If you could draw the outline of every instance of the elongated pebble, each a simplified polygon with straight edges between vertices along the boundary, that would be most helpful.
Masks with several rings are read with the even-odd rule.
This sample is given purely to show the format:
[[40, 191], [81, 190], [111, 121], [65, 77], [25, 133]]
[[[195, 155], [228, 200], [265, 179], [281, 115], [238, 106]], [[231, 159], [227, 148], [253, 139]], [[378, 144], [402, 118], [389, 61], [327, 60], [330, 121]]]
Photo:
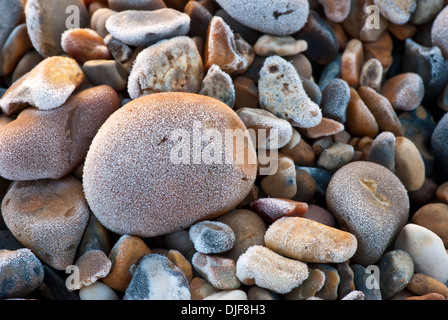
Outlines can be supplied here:
[[380, 281], [379, 286], [381, 290], [382, 296], [384, 299], [388, 299], [406, 288], [410, 281], [414, 273], [414, 263], [410, 254], [403, 250], [398, 249], [389, 251], [382, 256], [378, 263]]
[[381, 132], [373, 141], [371, 147], [367, 156], [366, 161], [370, 161], [381, 165], [387, 168], [393, 172], [395, 172], [395, 151], [396, 137], [390, 132]]
[[254, 46], [255, 53], [260, 56], [268, 56], [273, 55], [286, 56], [290, 56], [295, 55], [307, 50], [307, 44], [305, 40], [297, 40], [290, 36], [279, 37], [265, 34], [258, 39]]
[[421, 188], [425, 181], [425, 165], [419, 150], [412, 141], [405, 137], [397, 137], [395, 145], [395, 173], [408, 191], [415, 191]]
[[362, 137], [367, 136], [371, 138], [375, 138], [379, 132], [379, 125], [373, 114], [369, 109], [358, 93], [355, 88], [350, 88], [350, 100], [347, 106], [346, 114], [347, 116], [344, 125], [347, 131], [354, 136]]
[[236, 272], [237, 276], [243, 284], [250, 285], [254, 284], [277, 293], [283, 294], [288, 292], [301, 284], [309, 275], [308, 268], [306, 264], [300, 261], [286, 258], [263, 246], [250, 246], [246, 252], [239, 257], [236, 267]]

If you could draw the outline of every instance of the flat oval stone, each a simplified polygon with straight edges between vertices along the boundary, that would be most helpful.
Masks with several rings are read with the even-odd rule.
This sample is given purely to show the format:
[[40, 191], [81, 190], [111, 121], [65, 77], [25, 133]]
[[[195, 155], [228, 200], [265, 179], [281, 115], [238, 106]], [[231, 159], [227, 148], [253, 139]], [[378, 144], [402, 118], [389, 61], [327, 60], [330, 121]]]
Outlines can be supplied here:
[[230, 16], [242, 24], [248, 27], [263, 33], [283, 36], [292, 34], [300, 30], [306, 23], [309, 13], [309, 6], [308, 1], [302, 0], [293, 1], [289, 0], [275, 0], [261, 3], [258, 1], [246, 1], [243, 3], [236, 0], [217, 0], [217, 2]]
[[261, 183], [261, 187], [264, 193], [269, 197], [291, 199], [295, 196], [297, 191], [296, 178], [295, 166], [293, 161], [290, 157], [283, 156], [279, 158], [277, 167], [272, 168], [272, 172], [262, 179]]
[[416, 109], [421, 103], [423, 99], [425, 91], [424, 84], [422, 78], [416, 73], [409, 72], [400, 74], [386, 80], [381, 89], [381, 94], [387, 98], [391, 103], [395, 110], [399, 110], [410, 111]]
[[[29, 105], [34, 106], [42, 110], [48, 110], [56, 108], [62, 105], [81, 84], [84, 79], [84, 75], [78, 64], [74, 59], [59, 56], [55, 57], [46, 58], [25, 75], [11, 85], [2, 97], [0, 103], [3, 113], [10, 115], [17, 113]], [[34, 85], [39, 82], [39, 86]]]
[[411, 223], [407, 223], [399, 232], [394, 242], [394, 248], [404, 250], [410, 254], [414, 263], [415, 273], [422, 273], [444, 283], [448, 282], [448, 269], [445, 267], [448, 262], [448, 254], [445, 249], [443, 242], [439, 236], [425, 227]]
[[61, 42], [61, 37], [64, 31], [68, 29], [73, 17], [69, 17], [72, 11], [68, 10], [72, 6], [77, 6], [79, 28], [85, 28], [89, 26], [89, 14], [83, 0], [31, 0], [26, 2], [25, 10], [26, 24], [31, 41], [35, 49], [44, 57], [56, 56], [63, 53]]
[[415, 273], [410, 280], [408, 284], [407, 289], [414, 293], [414, 294], [422, 296], [427, 294], [434, 293], [441, 294], [448, 300], [448, 287], [443, 283], [433, 278], [421, 273]]
[[137, 267], [130, 283], [122, 300], [190, 300], [191, 296], [189, 289], [188, 282], [183, 272], [166, 257], [159, 254], [150, 254], [143, 257]]
[[344, 231], [324, 225], [306, 218], [294, 217], [284, 217], [271, 224], [265, 235], [265, 245], [270, 249], [284, 256], [305, 262], [318, 263], [340, 263], [348, 260], [355, 254], [357, 247], [357, 241], [354, 235]]
[[349, 86], [356, 88], [359, 86], [361, 70], [363, 65], [365, 61], [363, 43], [358, 39], [351, 39], [347, 44], [342, 55], [341, 60], [341, 75], [342, 79], [346, 81]]
[[106, 60], [112, 58], [111, 54], [102, 37], [98, 33], [91, 29], [87, 28], [82, 29], [80, 28], [73, 28], [75, 29], [70, 29], [64, 32], [61, 37], [61, 44], [64, 51], [66, 53], [77, 61], [82, 64], [89, 60], [105, 59]]
[[13, 29], [10, 34], [1, 48], [0, 55], [0, 75], [5, 76], [10, 75], [14, 70], [20, 60], [25, 54], [27, 52], [33, 48], [27, 32], [27, 28], [26, 24], [20, 24]]
[[2, 1], [0, 9], [1, 14], [0, 19], [1, 23], [0, 30], [0, 48], [1, 48], [13, 29], [19, 24], [23, 16], [25, 3], [20, 0], [12, 0], [8, 1]]
[[200, 86], [204, 76], [203, 64], [201, 56], [194, 42], [190, 37], [177, 37], [157, 43], [143, 50], [138, 54], [131, 71], [128, 80], [128, 92], [131, 98], [134, 99], [153, 93], [174, 91], [196, 93], [200, 90]]
[[0, 299], [6, 299], [23, 298], [34, 291], [43, 283], [44, 275], [44, 269], [41, 262], [30, 249], [23, 248], [16, 250], [0, 250]]
[[307, 44], [305, 40], [297, 40], [291, 36], [286, 36], [282, 37], [265, 34], [258, 39], [254, 46], [255, 53], [260, 56], [268, 56], [273, 55], [286, 56], [290, 56], [295, 55], [307, 50]]
[[119, 12], [109, 17], [106, 21], [105, 27], [112, 36], [117, 39], [128, 45], [135, 46], [141, 46], [146, 47], [155, 43], [160, 40], [187, 35], [190, 28], [190, 17], [186, 14], [170, 8], [163, 8], [156, 10], [127, 10]]
[[448, 247], [448, 204], [442, 203], [429, 203], [424, 205], [417, 210], [412, 217], [412, 223], [422, 226], [430, 230], [439, 236], [442, 240], [445, 246]]
[[8, 228], [13, 234], [25, 247], [29, 248], [43, 261], [58, 270], [63, 270], [74, 262], [77, 249], [88, 221], [90, 212], [83, 193], [81, 181], [71, 176], [67, 176], [59, 180], [14, 181], [2, 202], [2, 209], [3, 217]]
[[380, 61], [375, 58], [371, 58], [364, 62], [361, 71], [359, 85], [364, 86], [370, 87], [378, 91], [379, 91], [381, 87], [383, 79], [383, 67]]
[[419, 189], [423, 186], [425, 179], [425, 165], [419, 150], [412, 141], [405, 137], [397, 137], [395, 144], [395, 173], [408, 191], [415, 191]]
[[409, 284], [414, 273], [414, 264], [411, 256], [405, 251], [397, 249], [399, 250], [392, 250], [384, 254], [379, 261], [378, 264], [380, 279], [379, 285], [384, 299], [388, 299], [406, 288], [407, 285]]
[[232, 229], [226, 224], [216, 221], [201, 221], [191, 226], [189, 230], [189, 234], [196, 250], [197, 251], [204, 254], [220, 254], [228, 251], [233, 248], [235, 241], [235, 235]]
[[410, 206], [407, 192], [400, 180], [389, 170], [382, 166], [371, 162], [357, 161], [348, 164], [341, 168], [333, 175], [327, 188], [326, 199], [327, 206], [339, 222], [343, 229], [355, 235], [358, 241], [358, 248], [352, 262], [368, 265], [378, 261], [386, 249], [393, 241], [396, 235], [407, 222]]
[[256, 245], [249, 247], [247, 251], [239, 257], [236, 266], [236, 273], [239, 280], [246, 285], [251, 285], [255, 284], [260, 287], [270, 290], [276, 293], [285, 294], [301, 284], [308, 278], [309, 274], [308, 268], [306, 264], [300, 261], [284, 257], [265, 247]]
[[318, 165], [328, 170], [336, 170], [343, 166], [352, 161], [354, 154], [354, 149], [351, 145], [339, 142], [335, 142], [328, 148], [323, 151], [318, 160]]
[[228, 290], [237, 289], [242, 285], [236, 274], [236, 263], [233, 259], [227, 258], [217, 255], [209, 255], [197, 252], [192, 256], [192, 264], [196, 271], [200, 274], [215, 288], [219, 290]]

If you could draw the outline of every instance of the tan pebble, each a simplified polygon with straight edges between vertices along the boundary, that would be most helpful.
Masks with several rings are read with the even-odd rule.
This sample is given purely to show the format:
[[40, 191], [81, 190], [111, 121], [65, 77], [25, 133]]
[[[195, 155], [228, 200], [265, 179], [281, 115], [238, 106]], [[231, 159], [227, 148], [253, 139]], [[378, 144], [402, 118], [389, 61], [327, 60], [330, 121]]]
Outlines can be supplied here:
[[304, 40], [297, 40], [290, 36], [284, 36], [282, 37], [265, 34], [258, 39], [254, 46], [255, 53], [260, 56], [268, 56], [272, 55], [287, 56], [295, 55], [300, 53], [306, 51], [307, 47], [307, 42]]
[[438, 186], [438, 187], [436, 191], [436, 196], [438, 201], [445, 203], [448, 203], [448, 182], [445, 182]]
[[297, 192], [292, 200], [300, 202], [308, 203], [309, 204], [313, 202], [315, 194], [317, 190], [317, 185], [315, 180], [307, 171], [301, 170], [296, 169], [296, 178]]
[[73, 29], [70, 29], [64, 32], [61, 37], [61, 44], [64, 51], [71, 57], [75, 59], [78, 63], [83, 64], [89, 60], [106, 59], [104, 60], [112, 59], [112, 56], [102, 37], [98, 33], [91, 29], [86, 28], [84, 29], [77, 28]]
[[267, 229], [266, 224], [258, 214], [250, 210], [244, 209], [236, 209], [238, 210], [231, 211], [216, 219], [218, 221], [227, 224], [233, 231], [235, 235], [235, 242], [233, 248], [229, 251], [222, 254], [223, 256], [234, 259], [236, 261], [242, 253], [243, 254], [250, 246], [257, 245], [264, 245], [264, 236]]
[[360, 137], [367, 136], [373, 138], [378, 134], [379, 130], [378, 124], [374, 116], [367, 106], [361, 98], [358, 93], [354, 88], [350, 88], [350, 100], [348, 106], [347, 106], [345, 126], [347, 130], [351, 135]]
[[250, 108], [257, 108], [259, 105], [259, 97], [258, 88], [253, 81], [249, 78], [242, 76], [237, 76], [233, 81], [235, 92], [235, 96], [234, 109], [245, 108], [243, 107]]
[[420, 296], [411, 296], [404, 299], [405, 300], [447, 300], [444, 296], [438, 293], [430, 293]]
[[356, 39], [351, 39], [347, 44], [345, 49], [342, 55], [341, 62], [341, 78], [346, 81], [349, 86], [355, 88], [359, 85], [361, 69], [364, 63], [364, 55], [363, 44], [360, 40]]
[[209, 255], [196, 252], [192, 258], [192, 264], [196, 271], [200, 274], [215, 288], [219, 290], [226, 290], [237, 289], [242, 285], [236, 275], [236, 262], [232, 259], [216, 255]]
[[302, 138], [294, 147], [288, 145], [280, 149], [280, 152], [292, 158], [294, 162], [297, 166], [313, 166], [315, 161], [316, 157], [311, 145]]
[[114, 59], [118, 61], [123, 63], [131, 58], [133, 52], [131, 48], [127, 45], [121, 41], [113, 37], [112, 35], [108, 34], [104, 39], [104, 43], [105, 43]]
[[107, 276], [111, 269], [112, 262], [108, 258], [103, 251], [99, 250], [90, 250], [85, 253], [77, 260], [75, 264], [79, 269], [79, 283], [74, 284], [73, 290], [77, 290], [90, 285], [94, 283], [98, 280]]
[[284, 256], [305, 262], [318, 263], [340, 263], [350, 259], [355, 253], [357, 249], [357, 241], [354, 235], [350, 233], [304, 218], [296, 217], [285, 217], [274, 222], [268, 229], [265, 235], [265, 245], [272, 250]]
[[261, 187], [264, 193], [270, 197], [292, 199], [295, 195], [297, 191], [296, 179], [296, 175], [294, 161], [288, 157], [284, 156], [278, 158], [278, 164], [271, 174], [266, 176], [261, 182]]
[[303, 216], [303, 214], [307, 211], [308, 207], [306, 203], [295, 201], [289, 199], [271, 198], [262, 198], [255, 201], [250, 204], [250, 209], [258, 214], [265, 220], [271, 223], [283, 217]]
[[396, 113], [388, 99], [373, 89], [368, 87], [361, 87], [358, 89], [358, 93], [361, 98], [374, 116], [381, 132], [386, 131], [392, 132], [396, 136], [402, 136], [403, 134], [401, 124]]
[[263, 301], [270, 300], [277, 300], [273, 295], [272, 293], [267, 290], [263, 288], [261, 288], [255, 285], [252, 286], [251, 285], [247, 291], [248, 300], [265, 300]]
[[179, 251], [175, 250], [169, 250], [167, 254], [167, 258], [177, 266], [185, 275], [189, 283], [192, 281], [193, 277], [193, 269], [191, 264]]
[[402, 73], [386, 80], [383, 84], [380, 93], [390, 101], [395, 110], [402, 111], [411, 111], [419, 107], [423, 99], [425, 91], [423, 80], [419, 74], [411, 72]]
[[[215, 16], [211, 21], [209, 25], [205, 46], [204, 61], [204, 67], [207, 71], [213, 64], [217, 65], [226, 73], [233, 77], [244, 72], [251, 65], [244, 55], [243, 49], [240, 45], [244, 43], [236, 41], [235, 35], [226, 22], [221, 17]], [[250, 57], [254, 55], [253, 48], [251, 52], [248, 53]], [[245, 43], [246, 46], [250, 46], [249, 44]]]
[[318, 269], [313, 269], [309, 268], [309, 275], [307, 279], [299, 286], [293, 289], [289, 292], [284, 295], [285, 300], [304, 300], [311, 297], [314, 297], [316, 293], [322, 289], [325, 283], [325, 273]]
[[[84, 75], [77, 62], [73, 59], [64, 57], [57, 56], [45, 59], [24, 76], [10, 86], [0, 101], [0, 105], [4, 113], [8, 115], [14, 114], [26, 107], [31, 105], [43, 110], [47, 110], [56, 108], [62, 105], [80, 84], [84, 79]], [[41, 84], [38, 86], [34, 85], [37, 83]]]
[[120, 237], [113, 247], [109, 255], [109, 258], [112, 263], [111, 271], [102, 281], [110, 287], [121, 292], [125, 292], [131, 280], [134, 271], [142, 257], [152, 253], [152, 252], [140, 237], [124, 235]]
[[244, 285], [251, 285], [255, 284], [261, 287], [272, 291], [278, 293], [284, 294], [299, 286], [309, 275], [308, 269], [306, 264], [300, 261], [286, 258], [263, 246], [251, 246], [245, 253], [240, 256], [237, 262], [237, 276]]
[[311, 79], [312, 77], [313, 69], [312, 71], [312, 66], [310, 61], [306, 56], [305, 54], [301, 53], [298, 54], [286, 57], [295, 68], [300, 76], [307, 79]]
[[395, 144], [395, 173], [402, 182], [408, 191], [415, 191], [423, 186], [425, 179], [425, 165], [419, 150], [412, 141], [405, 137], [397, 137]]
[[389, 23], [388, 28], [389, 32], [393, 34], [397, 39], [401, 41], [405, 41], [408, 38], [413, 38], [417, 31], [418, 30], [416, 26], [412, 24], [408, 23], [400, 25], [391, 23]]
[[109, 8], [101, 8], [94, 12], [91, 16], [90, 24], [90, 28], [97, 32], [102, 38], [106, 37], [109, 33], [106, 28], [105, 25], [108, 18], [117, 13], [118, 12]]
[[6, 76], [11, 74], [14, 70], [20, 60], [25, 54], [25, 53], [33, 48], [32, 44], [28, 36], [26, 24], [20, 24], [12, 31], [6, 41], [1, 48], [0, 57], [0, 76]]
[[191, 300], [202, 300], [208, 296], [210, 296], [220, 291], [212, 286], [208, 281], [204, 279], [199, 277], [194, 277], [189, 284], [191, 296]]
[[430, 230], [439, 236], [442, 240], [446, 248], [448, 248], [448, 204], [444, 203], [428, 203], [417, 210], [412, 217], [412, 223], [414, 223], [424, 227]]
[[415, 294], [421, 296], [432, 293], [442, 294], [448, 300], [448, 287], [443, 283], [431, 277], [421, 273], [415, 273], [412, 277], [406, 288]]
[[375, 58], [371, 58], [364, 63], [361, 71], [360, 80], [360, 86], [370, 87], [378, 91], [381, 89], [382, 82], [384, 74], [383, 73], [383, 67], [380, 61]]
[[81, 181], [69, 175], [63, 178], [54, 180], [16, 181], [12, 183], [2, 202], [2, 212], [5, 223], [14, 236], [26, 247], [30, 249], [43, 261], [57, 270], [63, 270], [74, 263], [77, 248], [79, 244], [88, 221], [90, 212], [84, 196]]
[[[315, 139], [326, 136], [331, 136], [340, 132], [344, 130], [345, 128], [343, 124], [335, 120], [323, 117], [320, 123], [316, 126], [308, 128], [301, 128], [300, 131], [304, 136], [311, 139]], [[294, 122], [292, 125], [294, 126]]]

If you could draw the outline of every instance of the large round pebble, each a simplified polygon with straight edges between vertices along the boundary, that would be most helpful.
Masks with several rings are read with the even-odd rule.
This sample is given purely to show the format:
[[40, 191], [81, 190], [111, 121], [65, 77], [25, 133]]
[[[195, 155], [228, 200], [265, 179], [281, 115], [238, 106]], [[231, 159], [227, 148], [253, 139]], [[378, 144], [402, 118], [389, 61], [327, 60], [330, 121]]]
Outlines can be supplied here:
[[408, 220], [410, 204], [407, 192], [400, 180], [389, 170], [382, 166], [371, 162], [357, 161], [348, 164], [338, 170], [332, 177], [328, 186], [326, 196], [326, 202], [329, 209], [340, 223], [343, 229], [355, 235], [358, 241], [358, 249], [353, 258], [353, 262], [365, 265], [373, 264], [378, 261], [387, 248], [393, 241], [396, 235]]

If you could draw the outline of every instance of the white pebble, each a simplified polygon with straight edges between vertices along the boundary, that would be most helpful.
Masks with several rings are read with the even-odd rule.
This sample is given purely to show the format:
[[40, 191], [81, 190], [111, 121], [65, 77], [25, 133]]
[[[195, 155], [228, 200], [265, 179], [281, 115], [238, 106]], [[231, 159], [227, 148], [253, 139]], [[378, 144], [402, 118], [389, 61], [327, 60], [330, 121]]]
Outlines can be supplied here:
[[79, 296], [81, 300], [119, 300], [118, 296], [113, 289], [108, 286], [102, 282], [98, 281], [88, 286], [82, 288], [79, 292]]
[[204, 298], [203, 300], [248, 300], [247, 294], [243, 291], [238, 289], [234, 290], [228, 290], [220, 291]]

